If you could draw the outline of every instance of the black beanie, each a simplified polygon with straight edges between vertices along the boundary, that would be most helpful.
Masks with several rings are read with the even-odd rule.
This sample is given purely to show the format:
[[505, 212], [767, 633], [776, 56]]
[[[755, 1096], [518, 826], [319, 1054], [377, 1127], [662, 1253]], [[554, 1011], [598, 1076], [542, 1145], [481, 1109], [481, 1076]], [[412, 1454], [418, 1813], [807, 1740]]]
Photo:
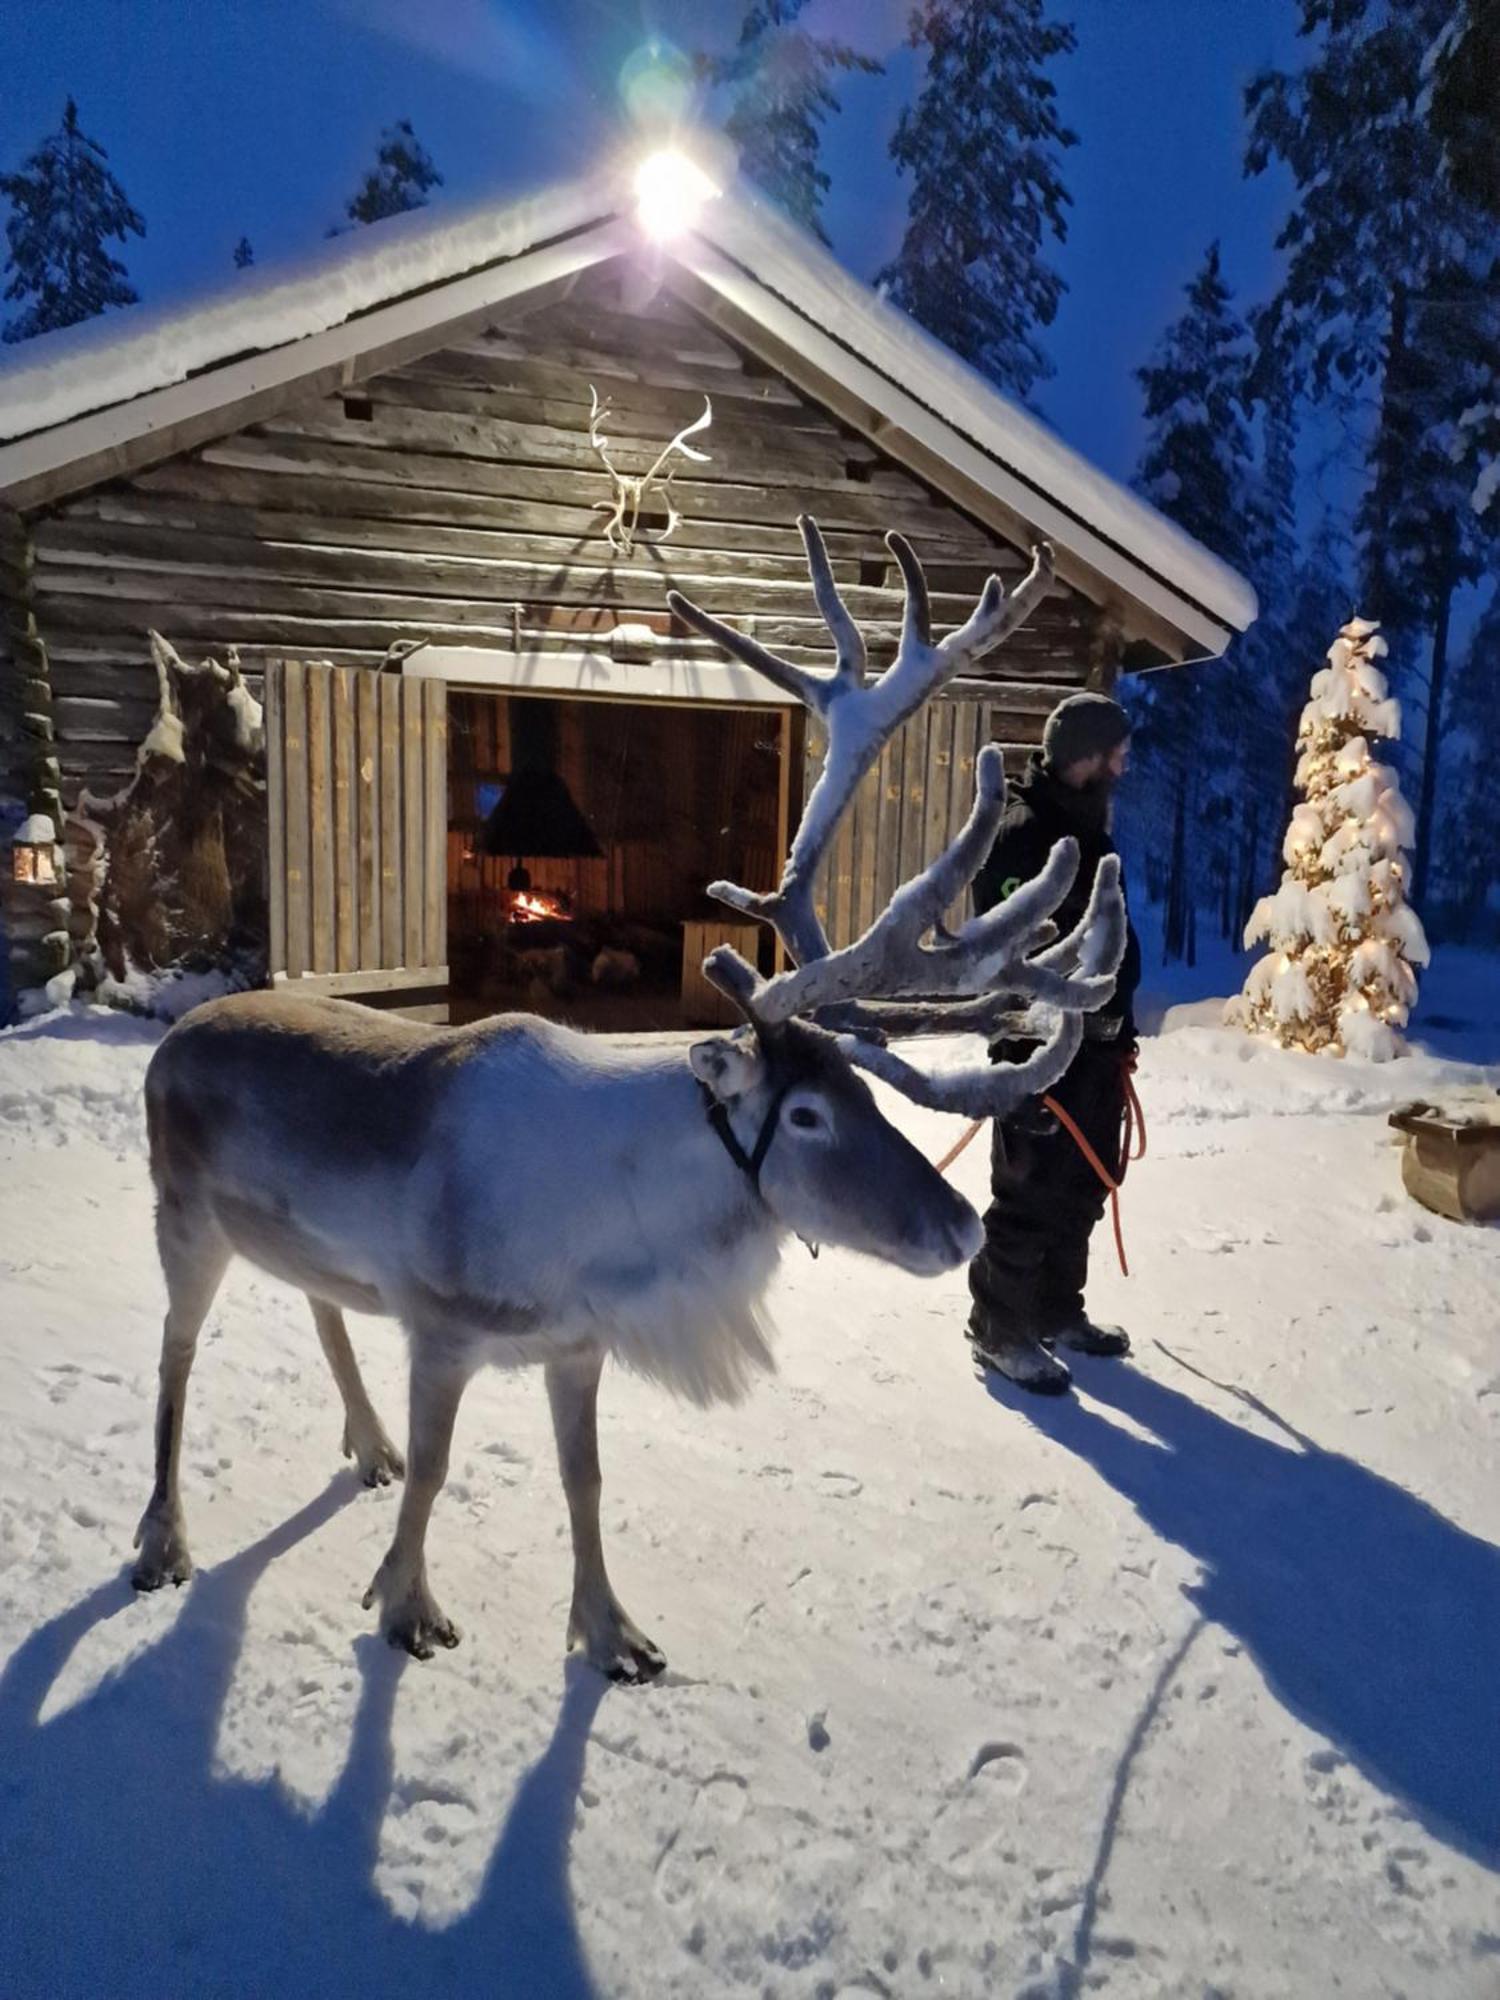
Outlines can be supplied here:
[[1058, 774], [1074, 764], [1109, 754], [1132, 735], [1131, 719], [1121, 705], [1103, 693], [1084, 691], [1068, 697], [1057, 706], [1047, 720], [1043, 738], [1043, 761], [1049, 770]]

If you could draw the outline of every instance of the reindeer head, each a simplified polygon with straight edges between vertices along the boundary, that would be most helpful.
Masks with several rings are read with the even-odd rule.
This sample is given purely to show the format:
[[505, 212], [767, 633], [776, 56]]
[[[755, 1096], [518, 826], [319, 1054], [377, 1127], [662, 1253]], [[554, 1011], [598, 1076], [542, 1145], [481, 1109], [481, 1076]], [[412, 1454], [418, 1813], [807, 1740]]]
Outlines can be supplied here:
[[[811, 1240], [846, 1244], [917, 1271], [948, 1270], [978, 1249], [978, 1218], [881, 1113], [856, 1069], [870, 1071], [921, 1105], [978, 1118], [1005, 1116], [1058, 1081], [1081, 1045], [1083, 1015], [1109, 1000], [1127, 936], [1118, 865], [1113, 856], [1099, 867], [1086, 914], [1072, 933], [1059, 940], [1050, 918], [1071, 889], [1079, 861], [1075, 842], [1058, 842], [1041, 874], [997, 909], [948, 929], [944, 915], [967, 889], [998, 833], [1006, 792], [1000, 751], [989, 745], [977, 759], [975, 804], [965, 827], [928, 868], [901, 887], [863, 936], [833, 952], [814, 907], [814, 885], [840, 819], [887, 740], [947, 681], [1021, 625], [1051, 585], [1051, 552], [1044, 544], [1012, 596], [993, 575], [964, 626], [935, 642], [925, 578], [911, 545], [895, 532], [885, 538], [904, 578], [905, 604], [899, 648], [893, 664], [867, 686], [865, 643], [839, 594], [816, 522], [800, 519], [816, 601], [835, 641], [837, 665], [826, 676], [797, 668], [672, 591], [668, 604], [682, 619], [804, 703], [828, 731], [825, 766], [809, 797], [777, 890], [762, 894], [725, 881], [709, 885], [716, 899], [773, 925], [795, 963], [769, 981], [730, 947], [721, 947], [705, 961], [705, 975], [741, 1010], [746, 1026], [736, 1038], [697, 1045], [692, 1064], [778, 1218]], [[888, 1046], [893, 1037], [936, 1034], [993, 1036], [1003, 1030], [1036, 1038], [1036, 1053], [1020, 1063], [955, 1063], [930, 1072]]]

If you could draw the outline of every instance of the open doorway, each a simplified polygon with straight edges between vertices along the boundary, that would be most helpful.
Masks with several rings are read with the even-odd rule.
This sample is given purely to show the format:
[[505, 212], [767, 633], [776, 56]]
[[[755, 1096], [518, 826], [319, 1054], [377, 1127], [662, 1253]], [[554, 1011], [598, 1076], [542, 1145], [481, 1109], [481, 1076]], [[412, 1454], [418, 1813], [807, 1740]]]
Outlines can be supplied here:
[[454, 691], [450, 696], [449, 957], [454, 1021], [514, 1009], [535, 1012], [582, 1027], [619, 1032], [718, 1025], [735, 1018], [699, 971], [705, 951], [726, 940], [771, 971], [773, 941], [763, 925], [744, 922], [707, 897], [707, 883], [721, 877], [766, 890], [780, 877], [792, 807], [795, 720], [789, 710], [553, 695]]

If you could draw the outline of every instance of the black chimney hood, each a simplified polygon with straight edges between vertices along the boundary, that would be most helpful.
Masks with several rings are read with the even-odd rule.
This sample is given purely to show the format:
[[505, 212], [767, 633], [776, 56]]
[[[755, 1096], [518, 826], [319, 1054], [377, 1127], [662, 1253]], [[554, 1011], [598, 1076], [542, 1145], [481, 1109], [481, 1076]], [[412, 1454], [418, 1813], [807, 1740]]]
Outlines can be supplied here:
[[511, 772], [500, 799], [484, 823], [478, 842], [486, 855], [525, 858], [595, 858], [603, 854], [599, 842], [556, 767], [560, 729], [559, 705], [548, 699], [521, 697], [510, 700]]

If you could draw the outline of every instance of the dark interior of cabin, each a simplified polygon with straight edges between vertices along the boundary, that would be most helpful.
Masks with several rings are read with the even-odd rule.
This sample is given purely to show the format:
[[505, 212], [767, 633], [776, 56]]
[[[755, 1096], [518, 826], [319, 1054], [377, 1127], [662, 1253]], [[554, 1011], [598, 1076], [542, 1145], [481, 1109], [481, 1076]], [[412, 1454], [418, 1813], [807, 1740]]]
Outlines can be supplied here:
[[708, 899], [707, 884], [718, 877], [769, 889], [779, 876], [795, 761], [791, 720], [773, 710], [524, 694], [455, 693], [450, 697], [449, 950], [453, 1020], [462, 1021], [501, 1011], [526, 1010], [590, 1029], [621, 1032], [723, 1025], [737, 1017], [701, 976], [701, 958], [715, 943], [729, 941], [772, 971], [771, 935]]

